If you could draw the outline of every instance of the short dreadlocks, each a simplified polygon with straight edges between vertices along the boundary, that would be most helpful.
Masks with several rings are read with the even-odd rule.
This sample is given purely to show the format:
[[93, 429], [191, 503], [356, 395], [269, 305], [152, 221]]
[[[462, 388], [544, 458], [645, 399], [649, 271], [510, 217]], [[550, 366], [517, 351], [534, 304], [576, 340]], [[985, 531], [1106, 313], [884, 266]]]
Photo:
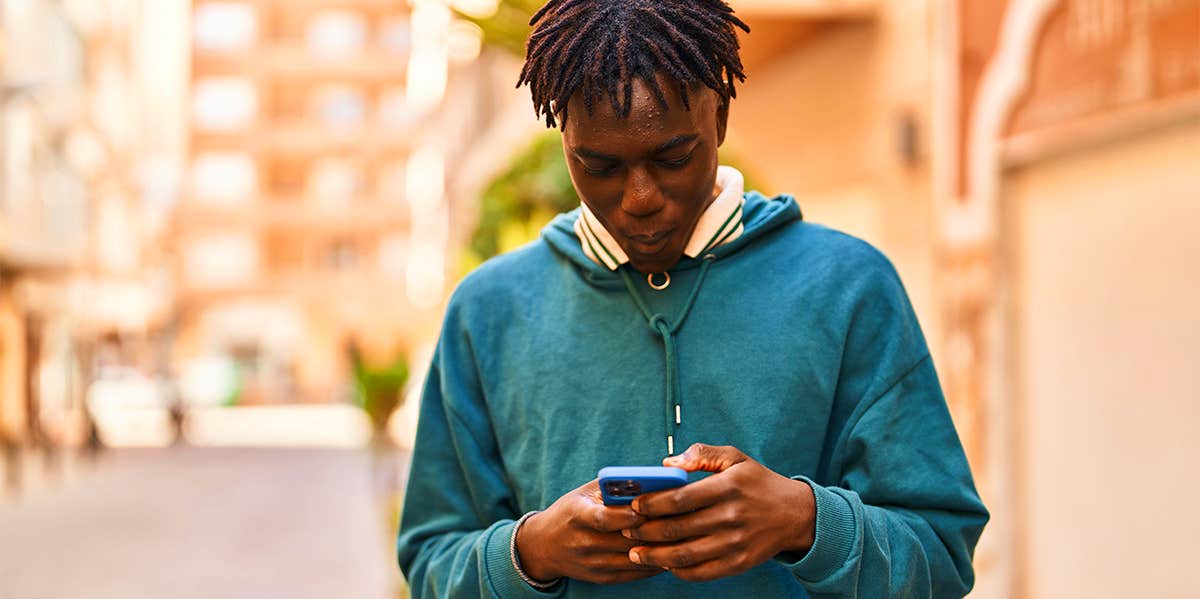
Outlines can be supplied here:
[[629, 116], [632, 100], [632, 79], [640, 78], [647, 83], [661, 106], [668, 109], [667, 99], [654, 74], [660, 70], [678, 83], [685, 110], [690, 110], [688, 88], [699, 83], [717, 92], [724, 105], [736, 96], [734, 80], [745, 81], [735, 26], [748, 33], [750, 29], [724, 0], [549, 0], [529, 21], [536, 27], [526, 43], [526, 61], [516, 87], [529, 83], [537, 116], [546, 118], [547, 128], [556, 126], [556, 110], [565, 127], [568, 99], [582, 88], [584, 104], [590, 115], [596, 100], [606, 94], [618, 115]]

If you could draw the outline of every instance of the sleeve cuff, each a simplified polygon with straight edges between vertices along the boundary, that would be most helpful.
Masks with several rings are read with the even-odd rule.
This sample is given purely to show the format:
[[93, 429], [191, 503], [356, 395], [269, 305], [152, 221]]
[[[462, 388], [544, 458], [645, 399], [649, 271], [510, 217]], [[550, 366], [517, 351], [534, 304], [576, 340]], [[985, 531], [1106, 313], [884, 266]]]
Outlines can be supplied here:
[[792, 480], [799, 480], [809, 485], [813, 490], [816, 506], [815, 536], [813, 546], [799, 560], [791, 560], [782, 554], [778, 559], [802, 581], [815, 583], [827, 578], [841, 568], [847, 562], [855, 545], [857, 533], [857, 524], [853, 508], [846, 498], [802, 476], [794, 476]]
[[548, 591], [542, 591], [534, 588], [521, 579], [512, 564], [509, 551], [510, 541], [516, 525], [516, 521], [509, 521], [492, 528], [485, 544], [485, 558], [488, 583], [495, 596], [501, 599], [544, 598], [562, 596], [567, 581]]

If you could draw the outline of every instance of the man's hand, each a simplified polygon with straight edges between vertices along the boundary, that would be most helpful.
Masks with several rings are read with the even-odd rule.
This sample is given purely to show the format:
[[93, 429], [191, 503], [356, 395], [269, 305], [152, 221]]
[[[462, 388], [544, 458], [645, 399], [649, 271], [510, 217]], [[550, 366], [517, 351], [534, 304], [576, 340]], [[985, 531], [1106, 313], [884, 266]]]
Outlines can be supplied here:
[[563, 577], [603, 584], [626, 582], [650, 577], [663, 572], [662, 568], [631, 563], [628, 551], [638, 543], [625, 538], [620, 531], [641, 525], [646, 519], [634, 513], [629, 506], [604, 506], [598, 482], [594, 480], [561, 497], [547, 509], [527, 519], [518, 532], [516, 542], [518, 558], [525, 572], [536, 580], [547, 581]]
[[663, 460], [663, 466], [717, 473], [681, 488], [642, 495], [633, 501], [634, 513], [647, 517], [646, 522], [623, 531], [627, 537], [641, 542], [629, 552], [629, 558], [634, 562], [668, 569], [678, 578], [691, 581], [706, 581], [738, 574], [762, 563], [784, 551], [806, 552], [812, 545], [815, 533], [815, 500], [811, 487], [804, 483], [781, 476], [748, 457], [736, 448], [694, 444], [685, 453]]

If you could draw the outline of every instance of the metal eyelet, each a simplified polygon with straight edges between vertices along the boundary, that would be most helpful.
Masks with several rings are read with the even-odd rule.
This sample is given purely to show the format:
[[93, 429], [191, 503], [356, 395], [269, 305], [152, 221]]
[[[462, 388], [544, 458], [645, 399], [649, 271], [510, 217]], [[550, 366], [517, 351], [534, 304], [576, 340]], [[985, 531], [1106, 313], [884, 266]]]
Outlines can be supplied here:
[[659, 273], [666, 279], [660, 284], [656, 284], [654, 281], [654, 273], [647, 274], [647, 283], [653, 290], [660, 291], [665, 289], [670, 285], [671, 279], [669, 273], [665, 272]]

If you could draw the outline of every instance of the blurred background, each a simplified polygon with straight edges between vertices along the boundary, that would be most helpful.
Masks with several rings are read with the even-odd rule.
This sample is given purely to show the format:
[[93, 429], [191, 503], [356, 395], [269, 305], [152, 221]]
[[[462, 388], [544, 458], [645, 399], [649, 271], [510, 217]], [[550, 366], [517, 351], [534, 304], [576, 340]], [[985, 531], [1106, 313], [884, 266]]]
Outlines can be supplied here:
[[[406, 597], [392, 549], [421, 383], [447, 297], [463, 274], [487, 258], [532, 240], [548, 218], [577, 204], [557, 138], [534, 117], [527, 89], [514, 89], [534, 0], [0, 0], [0, 597]], [[920, 316], [982, 494], [994, 516], [977, 551], [977, 597], [1192, 597], [1200, 583], [1200, 526], [1188, 513], [1200, 500], [1193, 474], [1200, 455], [1200, 394], [1191, 380], [1200, 356], [1200, 0], [736, 0], [731, 3], [754, 30], [742, 43], [749, 80], [738, 90], [722, 160], [743, 169], [752, 188], [796, 195], [808, 219], [848, 231], [877, 245], [896, 263]]]

